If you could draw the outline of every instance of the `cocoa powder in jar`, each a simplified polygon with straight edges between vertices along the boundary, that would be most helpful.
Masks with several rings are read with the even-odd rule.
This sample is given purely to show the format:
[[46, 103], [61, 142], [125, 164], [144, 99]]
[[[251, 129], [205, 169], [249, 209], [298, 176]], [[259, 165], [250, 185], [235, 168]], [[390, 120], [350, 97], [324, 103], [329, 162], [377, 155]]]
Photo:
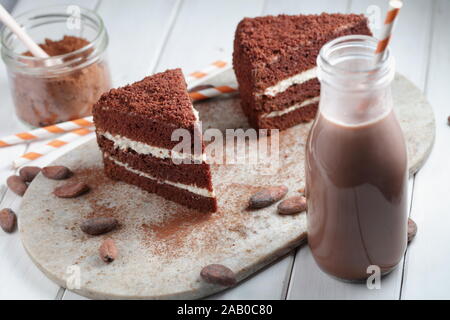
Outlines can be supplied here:
[[[70, 65], [67, 71], [55, 73], [50, 70], [41, 74], [11, 73], [12, 91], [18, 117], [32, 126], [46, 126], [61, 122], [80, 118], [91, 115], [92, 106], [99, 98], [102, 93], [110, 89], [111, 84], [109, 71], [106, 61], [100, 58], [89, 64], [90, 56], [92, 49], [69, 56], [69, 60], [76, 63]], [[87, 46], [90, 42], [82, 38], [71, 36], [64, 36], [62, 40], [54, 41], [47, 39], [39, 46], [51, 56], [58, 56], [73, 52]], [[24, 55], [31, 56], [30, 52], [25, 52]], [[65, 62], [68, 60], [63, 59], [59, 61]]]

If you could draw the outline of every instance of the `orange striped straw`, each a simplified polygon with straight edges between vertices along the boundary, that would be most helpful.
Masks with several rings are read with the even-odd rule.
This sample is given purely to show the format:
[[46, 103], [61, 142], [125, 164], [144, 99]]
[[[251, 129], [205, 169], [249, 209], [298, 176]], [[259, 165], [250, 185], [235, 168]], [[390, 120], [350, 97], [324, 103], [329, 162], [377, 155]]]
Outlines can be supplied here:
[[[15, 145], [21, 143], [25, 143], [40, 139], [43, 139], [51, 137], [57, 134], [68, 132], [81, 128], [94, 126], [92, 116], [69, 121], [45, 127], [35, 129], [28, 132], [17, 133], [0, 139], [0, 148]], [[231, 65], [229, 62], [222, 60], [217, 60], [200, 71], [193, 72], [186, 77], [187, 83], [191, 86], [195, 83], [207, 77], [222, 71], [227, 67]], [[201, 100], [216, 96], [223, 93], [228, 93], [230, 89], [226, 86], [221, 86], [214, 90], [210, 90], [204, 93], [200, 92], [193, 100]]]
[[217, 60], [209, 65], [205, 68], [199, 71], [193, 72], [186, 76], [186, 81], [190, 87], [199, 81], [204, 79], [209, 76], [216, 74], [232, 64], [227, 61], [221, 60]]
[[392, 32], [396, 21], [396, 19], [403, 4], [402, 0], [389, 0], [389, 9], [386, 16], [384, 23], [383, 28], [375, 53], [376, 54], [375, 59], [376, 64], [383, 59], [384, 54], [392, 36]]
[[224, 94], [232, 93], [237, 92], [237, 87], [235, 86], [218, 86], [216, 87], [206, 88], [206, 89], [195, 91], [189, 93], [190, 96], [193, 101], [198, 101], [207, 99], [215, 97]]
[[[48, 138], [58, 134], [69, 132], [81, 128], [90, 127], [94, 125], [92, 116], [82, 118], [36, 129], [26, 132], [19, 133], [5, 137], [0, 140], [0, 148], [14, 145], [26, 142], [30, 142], [35, 140]], [[237, 92], [237, 87], [230, 85], [228, 86], [219, 86], [191, 92], [189, 94], [192, 100], [197, 101], [215, 97], [224, 94]]]
[[[0, 139], [0, 147], [10, 146], [15, 144], [33, 141], [39, 139], [47, 138], [57, 134], [69, 132], [39, 148], [38, 152], [28, 152], [15, 160], [13, 164], [15, 168], [20, 167], [29, 162], [37, 159], [67, 144], [76, 140], [81, 136], [91, 133], [93, 129], [88, 128], [94, 125], [92, 116], [69, 121], [46, 127], [35, 129], [28, 132], [24, 132], [9, 136]], [[230, 66], [230, 62], [219, 60], [214, 62], [204, 69], [200, 71], [194, 72], [187, 76], [186, 80], [190, 87], [197, 82], [222, 71], [226, 68]], [[193, 101], [198, 101], [218, 96], [223, 94], [237, 92], [236, 86], [218, 86], [192, 92], [189, 93]]]
[[83, 118], [69, 121], [53, 125], [35, 129], [28, 132], [19, 133], [5, 137], [0, 140], [0, 147], [5, 147], [21, 143], [33, 141], [39, 139], [43, 139], [51, 137], [57, 134], [68, 132], [81, 128], [90, 127], [94, 125], [93, 121], [92, 116]]
[[39, 147], [39, 152], [35, 152], [31, 151], [26, 153], [19, 158], [15, 160], [13, 164], [14, 168], [18, 168], [29, 162], [37, 159], [67, 144], [76, 140], [81, 137], [93, 132], [93, 129], [87, 128], [80, 128], [65, 134], [49, 142], [43, 146]]
[[[93, 128], [87, 128], [89, 124], [93, 125], [91, 117], [75, 120], [65, 123], [57, 124], [66, 130], [69, 126], [68, 123], [74, 123], [85, 127], [76, 129], [57, 138], [40, 147], [37, 152], [33, 151], [26, 153], [14, 161], [14, 167], [18, 168], [47, 154], [67, 144], [76, 140], [80, 137], [93, 132]], [[191, 92], [189, 94], [193, 101], [199, 101], [225, 94], [237, 92], [237, 87], [233, 86], [217, 86]], [[28, 132], [30, 133], [17, 134], [13, 136], [22, 135], [27, 141], [37, 139], [38, 134], [41, 139], [43, 137], [43, 133], [36, 134], [36, 131], [45, 128], [41, 128]], [[65, 131], [58, 131], [55, 129], [53, 134]]]

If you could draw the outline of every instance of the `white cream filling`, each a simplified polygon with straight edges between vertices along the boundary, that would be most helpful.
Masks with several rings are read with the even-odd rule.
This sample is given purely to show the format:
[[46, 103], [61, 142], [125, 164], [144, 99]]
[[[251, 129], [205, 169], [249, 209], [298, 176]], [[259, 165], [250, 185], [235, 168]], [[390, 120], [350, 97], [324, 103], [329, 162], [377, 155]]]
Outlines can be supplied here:
[[163, 159], [189, 159], [193, 161], [195, 160], [199, 161], [204, 162], [206, 158], [205, 154], [199, 155], [195, 155], [184, 153], [177, 152], [170, 149], [153, 146], [137, 141], [132, 140], [126, 137], [118, 135], [114, 135], [108, 132], [103, 132], [98, 133], [114, 143], [114, 148], [118, 148], [124, 151], [130, 149], [134, 151], [139, 154], [147, 155], [151, 155], [158, 158]]
[[[315, 78], [317, 77], [317, 66], [307, 70], [285, 79], [270, 87], [266, 88], [263, 94], [269, 96], [275, 96], [279, 93], [286, 91], [289, 87], [296, 84], [300, 84]], [[348, 24], [342, 26], [335, 29], [333, 33], [337, 34], [338, 33], [350, 28], [354, 25]]]
[[127, 170], [133, 173], [155, 181], [161, 184], [166, 184], [174, 186], [178, 188], [186, 190], [192, 193], [197, 194], [204, 197], [215, 197], [214, 191], [209, 191], [208, 189], [202, 188], [192, 185], [188, 185], [180, 183], [170, 181], [166, 180], [161, 180], [148, 174], [132, 168], [127, 164], [121, 162], [106, 154], [103, 155], [116, 164], [123, 167]]
[[319, 101], [320, 97], [318, 96], [313, 98], [305, 100], [303, 102], [295, 104], [283, 110], [275, 111], [262, 115], [263, 118], [268, 118], [281, 116], [285, 114], [289, 113], [298, 109], [314, 103]]
[[300, 84], [315, 78], [317, 77], [317, 66], [307, 70], [285, 79], [279, 82], [273, 86], [266, 88], [263, 95], [271, 96], [275, 96], [280, 93], [285, 91], [291, 86], [296, 84]]

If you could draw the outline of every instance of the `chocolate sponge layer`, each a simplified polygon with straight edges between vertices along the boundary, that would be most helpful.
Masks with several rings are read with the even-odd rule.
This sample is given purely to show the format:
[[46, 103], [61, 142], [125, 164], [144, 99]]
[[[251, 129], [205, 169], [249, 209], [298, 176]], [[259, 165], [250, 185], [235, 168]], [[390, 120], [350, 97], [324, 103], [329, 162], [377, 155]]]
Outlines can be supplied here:
[[108, 158], [104, 158], [104, 166], [106, 175], [111, 179], [123, 181], [127, 183], [135, 185], [151, 193], [155, 193], [160, 196], [168, 200], [176, 202], [189, 208], [198, 210], [202, 212], [212, 212], [217, 211], [217, 202], [216, 198], [206, 197], [201, 196], [180, 188], [163, 183], [159, 183], [156, 181], [136, 174], [123, 167], [116, 164]]
[[135, 169], [141, 171], [161, 180], [166, 180], [179, 183], [193, 185], [202, 188], [206, 188], [210, 191], [212, 191], [211, 177], [209, 165], [205, 163], [175, 164], [170, 158], [166, 159], [157, 158], [150, 155], [139, 154], [132, 150], [131, 149], [125, 150], [114, 148], [114, 143], [103, 136], [99, 136], [97, 140], [100, 147], [103, 152], [108, 154], [122, 163], [126, 163]]

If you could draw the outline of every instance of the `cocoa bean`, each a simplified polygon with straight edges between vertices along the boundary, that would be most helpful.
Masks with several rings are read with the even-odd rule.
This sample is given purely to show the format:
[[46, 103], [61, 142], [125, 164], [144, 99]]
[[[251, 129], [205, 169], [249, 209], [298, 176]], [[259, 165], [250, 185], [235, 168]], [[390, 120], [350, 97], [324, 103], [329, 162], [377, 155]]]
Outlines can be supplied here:
[[69, 178], [73, 174], [71, 170], [68, 168], [64, 166], [47, 166], [42, 169], [42, 172], [44, 176], [50, 179], [57, 180], [61, 180]]
[[90, 187], [86, 184], [82, 182], [72, 182], [65, 184], [54, 189], [54, 192], [55, 196], [62, 198], [74, 198], [79, 196], [89, 191]]
[[234, 272], [227, 267], [223, 265], [219, 264], [210, 264], [202, 269], [200, 275], [205, 281], [209, 283], [218, 284], [224, 286], [233, 286], [237, 281]]
[[417, 232], [417, 225], [412, 219], [408, 218], [408, 243], [412, 241], [415, 236]]
[[96, 218], [91, 218], [86, 220], [82, 223], [80, 227], [82, 231], [90, 235], [98, 235], [106, 233], [111, 231], [115, 229], [118, 225], [118, 220], [114, 218], [110, 217], [98, 217]]
[[32, 166], [26, 166], [22, 168], [21, 168], [19, 172], [19, 176], [21, 177], [23, 181], [27, 182], [31, 182], [41, 170], [41, 168], [40, 167]]
[[109, 238], [104, 240], [99, 249], [99, 254], [101, 259], [106, 263], [110, 263], [114, 261], [117, 257], [118, 253], [117, 247], [112, 239]]
[[278, 213], [282, 215], [289, 215], [299, 213], [305, 211], [307, 207], [306, 200], [306, 198], [302, 196], [294, 196], [280, 202], [278, 206]]
[[254, 209], [263, 208], [268, 206], [280, 200], [287, 194], [288, 190], [287, 186], [272, 186], [261, 190], [253, 195], [250, 199], [249, 206], [250, 209]]
[[18, 195], [21, 196], [23, 196], [26, 191], [28, 187], [26, 183], [20, 176], [14, 175], [7, 178], [7, 185], [11, 191], [12, 191]]
[[0, 211], [0, 226], [4, 231], [8, 233], [12, 233], [15, 229], [17, 220], [16, 214], [10, 209], [9, 208], [5, 208], [1, 210]]

